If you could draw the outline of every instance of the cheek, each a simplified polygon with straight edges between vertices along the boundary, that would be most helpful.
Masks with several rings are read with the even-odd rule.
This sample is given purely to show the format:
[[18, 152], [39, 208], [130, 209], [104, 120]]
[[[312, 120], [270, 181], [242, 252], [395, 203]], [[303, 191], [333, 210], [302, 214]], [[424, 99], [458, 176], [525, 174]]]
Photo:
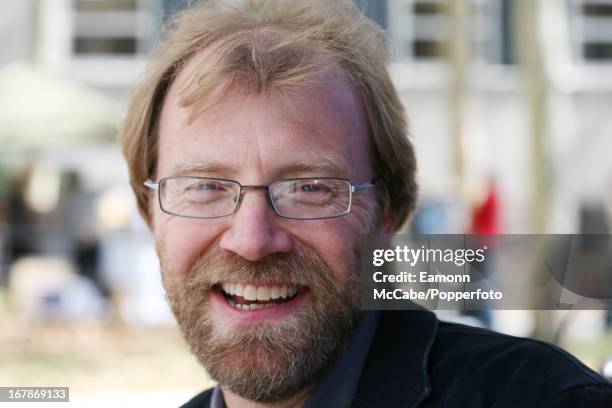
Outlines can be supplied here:
[[366, 205], [356, 205], [352, 209], [350, 214], [346, 216], [324, 222], [321, 226], [315, 228], [311, 240], [313, 247], [317, 252], [332, 269], [338, 278], [345, 280], [348, 274], [359, 274], [359, 264], [358, 260], [360, 248], [363, 242], [364, 236], [369, 233], [372, 226], [373, 221], [371, 216], [372, 212], [370, 207]]
[[360, 237], [341, 217], [340, 219], [319, 222], [307, 231], [303, 229], [296, 235], [300, 236], [303, 243], [317, 254], [332, 270], [337, 279], [345, 280], [348, 273], [355, 273], [351, 269], [354, 264], [354, 249], [358, 243]]
[[175, 273], [184, 276], [189, 272], [194, 264], [200, 257], [211, 245], [214, 241], [217, 235], [218, 227], [214, 225], [202, 225], [202, 221], [171, 217], [166, 217], [163, 215], [156, 221], [155, 232], [155, 237], [158, 249], [163, 266]]

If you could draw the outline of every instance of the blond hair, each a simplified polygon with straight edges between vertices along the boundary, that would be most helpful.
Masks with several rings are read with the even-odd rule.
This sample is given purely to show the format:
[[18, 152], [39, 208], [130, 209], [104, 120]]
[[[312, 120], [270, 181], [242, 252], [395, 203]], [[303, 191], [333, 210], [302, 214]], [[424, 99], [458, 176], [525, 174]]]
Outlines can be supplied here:
[[299, 90], [307, 82], [320, 78], [326, 65], [321, 61], [331, 61], [340, 67], [359, 95], [364, 106], [369, 127], [370, 149], [374, 170], [384, 186], [383, 203], [395, 231], [401, 227], [415, 208], [417, 196], [415, 155], [409, 139], [405, 112], [387, 71], [390, 52], [389, 42], [380, 28], [362, 15], [350, 1], [334, 0], [248, 0], [236, 1], [211, 0], [201, 2], [177, 15], [170, 22], [162, 40], [154, 52], [143, 78], [133, 91], [121, 134], [122, 148], [128, 163], [131, 184], [136, 196], [139, 209], [147, 222], [151, 223], [150, 202], [152, 196], [142, 182], [155, 176], [158, 153], [158, 122], [166, 93], [181, 70], [199, 51], [214, 49], [215, 62], [206, 69], [196, 73], [181, 93], [181, 106], [193, 106], [195, 114], [206, 108], [206, 101], [223, 81], [225, 92], [237, 88], [256, 95], [267, 93]]

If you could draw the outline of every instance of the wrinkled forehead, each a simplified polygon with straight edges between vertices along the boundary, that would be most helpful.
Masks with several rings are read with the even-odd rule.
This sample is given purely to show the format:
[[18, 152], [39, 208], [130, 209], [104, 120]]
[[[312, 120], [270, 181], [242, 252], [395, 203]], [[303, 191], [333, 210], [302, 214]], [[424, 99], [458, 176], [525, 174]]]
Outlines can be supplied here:
[[[163, 105], [173, 105], [181, 111], [180, 115], [186, 126], [216, 107], [242, 101], [248, 98], [258, 98], [279, 121], [285, 121], [306, 127], [310, 127], [312, 111], [305, 109], [292, 101], [308, 99], [315, 103], [326, 107], [325, 115], [339, 126], [352, 133], [369, 128], [362, 98], [357, 87], [340, 64], [327, 57], [321, 56], [309, 64], [311, 71], [302, 73], [288, 71], [296, 77], [275, 77], [268, 73], [270, 78], [251, 78], [255, 74], [249, 71], [253, 67], [228, 69], [217, 48], [209, 47], [194, 55], [177, 74], [169, 89]], [[231, 117], [218, 117], [219, 120], [231, 120]], [[252, 83], [251, 80], [260, 81], [258, 85]]]

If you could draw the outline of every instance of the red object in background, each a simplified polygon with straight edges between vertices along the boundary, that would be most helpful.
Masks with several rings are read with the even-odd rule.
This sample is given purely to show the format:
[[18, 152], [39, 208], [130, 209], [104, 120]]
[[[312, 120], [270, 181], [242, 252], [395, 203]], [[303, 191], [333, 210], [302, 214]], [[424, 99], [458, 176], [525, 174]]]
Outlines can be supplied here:
[[499, 219], [500, 201], [498, 190], [494, 181], [490, 181], [488, 185], [488, 191], [485, 200], [481, 203], [475, 206], [473, 210], [471, 230], [471, 234], [498, 234], [502, 232]]

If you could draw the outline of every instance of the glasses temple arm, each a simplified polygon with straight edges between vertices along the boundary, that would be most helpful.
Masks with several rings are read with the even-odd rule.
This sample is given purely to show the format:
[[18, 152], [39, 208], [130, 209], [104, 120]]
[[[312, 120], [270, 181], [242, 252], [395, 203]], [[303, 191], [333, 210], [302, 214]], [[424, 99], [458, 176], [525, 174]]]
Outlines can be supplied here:
[[153, 190], [159, 190], [159, 183], [157, 182], [155, 182], [149, 179], [147, 179], [143, 184], [147, 187]]
[[351, 186], [351, 190], [353, 193], [356, 192], [362, 191], [371, 188], [373, 188], [376, 181], [377, 180], [374, 180], [360, 184]]

